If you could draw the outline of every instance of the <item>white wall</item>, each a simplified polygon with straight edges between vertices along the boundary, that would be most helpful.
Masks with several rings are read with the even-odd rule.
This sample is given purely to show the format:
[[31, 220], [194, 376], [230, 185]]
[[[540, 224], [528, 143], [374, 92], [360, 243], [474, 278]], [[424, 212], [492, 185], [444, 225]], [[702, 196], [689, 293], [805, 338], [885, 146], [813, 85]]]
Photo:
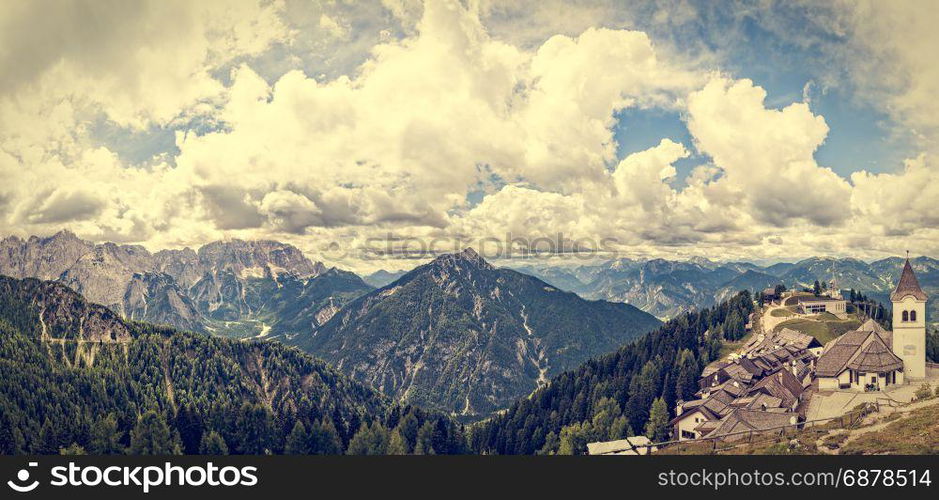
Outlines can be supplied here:
[[[926, 377], [925, 366], [925, 340], [926, 302], [918, 300], [911, 296], [906, 296], [901, 300], [893, 303], [893, 344], [892, 351], [904, 361], [904, 371], [907, 379], [922, 379]], [[902, 315], [904, 311], [916, 311], [916, 321], [902, 321]]]

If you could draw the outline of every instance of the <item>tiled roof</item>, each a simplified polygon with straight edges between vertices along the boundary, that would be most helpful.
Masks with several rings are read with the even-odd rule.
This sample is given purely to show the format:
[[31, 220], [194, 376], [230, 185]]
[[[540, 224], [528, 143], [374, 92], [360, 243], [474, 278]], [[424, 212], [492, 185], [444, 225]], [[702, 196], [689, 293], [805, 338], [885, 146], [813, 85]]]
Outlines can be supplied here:
[[753, 379], [753, 374], [742, 367], [738, 364], [734, 363], [729, 365], [724, 368], [724, 371], [732, 378], [740, 380], [747, 382]]
[[765, 430], [783, 426], [790, 424], [794, 414], [790, 413], [784, 413], [770, 412], [738, 408], [723, 419], [718, 427], [708, 434], [708, 437], [720, 436], [731, 433], [751, 430], [754, 431]]
[[647, 445], [652, 443], [646, 436], [633, 436], [625, 439], [613, 441], [587, 443], [588, 455], [645, 455], [649, 451]]
[[866, 346], [862, 348], [859, 354], [847, 364], [848, 368], [859, 371], [866, 372], [886, 372], [900, 369], [904, 366], [902, 360], [893, 353], [887, 347], [879, 337], [875, 337]]
[[822, 377], [837, 377], [844, 369], [848, 362], [858, 350], [859, 345], [834, 345], [826, 349], [819, 358], [816, 364], [816, 375]]
[[774, 408], [779, 408], [783, 406], [783, 401], [781, 398], [764, 394], [759, 394], [748, 403], [747, 407], [751, 409], [760, 409], [764, 410]]
[[907, 259], [901, 274], [901, 276], [896, 288], [890, 297], [892, 301], [900, 300], [907, 296], [911, 295], [919, 300], [927, 300], [927, 296], [922, 290], [911, 266], [909, 259]]
[[722, 369], [730, 363], [726, 361], [716, 361], [711, 363], [710, 363], [704, 368], [702, 372], [701, 377], [707, 377]]
[[803, 389], [801, 382], [791, 373], [786, 369], [781, 369], [776, 372], [762, 379], [750, 389], [749, 394], [763, 393], [778, 398], [787, 406], [789, 406], [796, 402], [801, 394]]
[[787, 346], [791, 346], [802, 349], [807, 349], [810, 347], [818, 346], [821, 344], [812, 336], [787, 328], [783, 328], [775, 334], [774, 340], [776, 344]]
[[902, 368], [902, 361], [889, 349], [892, 342], [892, 332], [887, 331], [878, 324], [872, 320], [868, 320], [857, 330], [846, 333], [830, 342], [816, 363], [816, 375], [822, 377], [836, 377], [847, 368], [862, 371], [870, 371], [883, 372]]

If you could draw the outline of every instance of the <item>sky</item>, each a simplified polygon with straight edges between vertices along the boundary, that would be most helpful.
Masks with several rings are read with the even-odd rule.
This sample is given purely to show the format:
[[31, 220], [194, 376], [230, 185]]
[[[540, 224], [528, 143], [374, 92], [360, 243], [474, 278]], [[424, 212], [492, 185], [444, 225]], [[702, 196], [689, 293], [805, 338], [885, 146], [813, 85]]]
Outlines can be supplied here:
[[591, 258], [707, 257], [714, 260], [791, 261], [813, 255], [875, 259], [905, 253], [939, 256], [939, 100], [939, 67], [932, 62], [939, 43], [939, 3], [932, 1], [559, 1], [555, 0], [207, 1], [13, 0], [0, 5], [0, 235], [45, 236], [66, 228], [89, 240], [141, 244], [151, 249], [194, 247], [219, 239], [274, 239], [296, 245], [314, 259], [362, 272], [413, 267], [412, 259], [471, 245], [489, 258], [555, 254], [565, 263]]

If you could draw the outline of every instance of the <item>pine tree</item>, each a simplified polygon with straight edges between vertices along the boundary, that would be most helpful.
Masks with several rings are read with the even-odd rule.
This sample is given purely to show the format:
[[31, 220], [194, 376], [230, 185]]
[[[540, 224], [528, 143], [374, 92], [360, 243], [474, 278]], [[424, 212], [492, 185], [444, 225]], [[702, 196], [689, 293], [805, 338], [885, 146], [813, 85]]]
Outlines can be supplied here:
[[745, 323], [743, 317], [735, 308], [728, 316], [723, 326], [723, 334], [725, 339], [732, 341], [738, 340], [744, 336], [745, 332]]
[[560, 434], [560, 441], [558, 455], [581, 455], [586, 454], [587, 450], [586, 444], [593, 438], [593, 429], [589, 422], [579, 423], [563, 427]]
[[390, 455], [407, 455], [408, 451], [407, 446], [402, 436], [398, 430], [391, 431], [391, 433], [388, 445], [387, 454]]
[[669, 420], [669, 414], [663, 398], [656, 398], [651, 407], [650, 412], [650, 416], [645, 428], [646, 436], [654, 442], [659, 442], [666, 441], [670, 435]]
[[342, 454], [342, 446], [340, 438], [335, 426], [331, 419], [325, 418], [318, 423], [314, 423], [310, 432], [310, 450], [311, 454], [324, 455], [337, 455]]
[[676, 400], [688, 401], [694, 398], [694, 396], [698, 389], [698, 380], [700, 373], [699, 367], [694, 355], [691, 351], [684, 349], [679, 355], [679, 359], [677, 364], [678, 376], [675, 386], [675, 396]]
[[59, 449], [59, 440], [58, 431], [49, 418], [46, 418], [40, 430], [38, 441], [34, 446], [34, 453], [41, 455], [48, 455], [57, 454]]
[[310, 454], [310, 436], [307, 432], [305, 427], [302, 422], [297, 421], [288, 435], [284, 447], [284, 454], [291, 455], [305, 455]]
[[10, 415], [12, 412], [8, 411], [7, 408], [0, 408], [0, 455], [13, 455], [16, 451], [16, 442], [14, 434], [14, 427], [12, 419]]
[[228, 447], [220, 434], [214, 430], [210, 430], [203, 433], [199, 446], [199, 454], [206, 455], [228, 455], [229, 451]]
[[615, 400], [607, 397], [601, 399], [594, 408], [594, 416], [592, 420], [593, 428], [598, 436], [608, 436], [615, 419], [620, 416], [621, 412], [619, 407]]
[[181, 441], [177, 432], [169, 427], [163, 417], [156, 412], [151, 410], [138, 417], [137, 423], [131, 432], [131, 441], [129, 453], [133, 455], [177, 455], [182, 453]]
[[414, 454], [419, 455], [435, 455], [436, 451], [433, 446], [433, 442], [434, 426], [430, 421], [426, 421], [419, 429], [416, 438], [416, 443], [414, 449]]
[[112, 413], [104, 417], [99, 417], [92, 426], [91, 431], [91, 439], [89, 445], [89, 451], [95, 455], [103, 455], [120, 454], [124, 451], [120, 441], [124, 434], [123, 432], [119, 430], [116, 416]]
[[236, 433], [238, 445], [237, 449], [240, 454], [252, 454], [257, 455], [270, 453], [273, 443], [273, 419], [267, 408], [261, 405], [244, 403], [241, 407], [236, 422]]
[[[547, 434], [544, 444], [542, 448], [538, 450], [537, 455], [553, 455], [557, 453], [560, 445], [560, 441], [557, 434], [552, 431]], [[622, 416], [623, 420], [625, 420]]]
[[387, 430], [380, 423], [376, 422], [371, 425], [363, 424], [350, 441], [347, 451], [347, 455], [386, 455], [388, 450], [389, 434]]
[[628, 419], [624, 416], [619, 416], [614, 422], [611, 428], [609, 438], [612, 440], [624, 439], [622, 438], [633, 436], [634, 434], [632, 429], [629, 425]]
[[192, 406], [187, 404], [181, 407], [177, 413], [175, 420], [175, 426], [180, 436], [185, 454], [197, 454], [202, 435], [202, 422], [199, 416]]
[[627, 402], [626, 415], [629, 419], [630, 427], [635, 428], [641, 428], [648, 419], [648, 414], [650, 406], [657, 393], [656, 388], [659, 377], [659, 368], [657, 364], [654, 360], [649, 360], [644, 364], [642, 369], [638, 376], [634, 378], [630, 385], [629, 394], [629, 398]]

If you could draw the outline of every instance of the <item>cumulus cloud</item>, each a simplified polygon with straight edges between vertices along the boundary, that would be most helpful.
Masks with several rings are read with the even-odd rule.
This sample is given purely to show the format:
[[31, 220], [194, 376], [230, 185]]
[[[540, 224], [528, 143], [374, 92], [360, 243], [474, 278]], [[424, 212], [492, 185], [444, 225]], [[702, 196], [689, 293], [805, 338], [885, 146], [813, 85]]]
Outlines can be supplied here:
[[[744, 258], [758, 250], [764, 258], [829, 252], [884, 251], [887, 244], [876, 236], [895, 235], [926, 250], [938, 219], [916, 187], [937, 185], [935, 157], [927, 154], [909, 161], [902, 171], [874, 174], [859, 171], [846, 180], [816, 161], [815, 152], [829, 134], [827, 122], [804, 101], [776, 109], [766, 106], [767, 91], [751, 81], [692, 66], [663, 52], [645, 32], [598, 27], [605, 9], [579, 9], [577, 18], [540, 23], [537, 30], [558, 29], [553, 36], [494, 37], [484, 22], [512, 9], [500, 3], [385, 1], [389, 16], [402, 24], [406, 36], [381, 36], [360, 66], [337, 77], [305, 67], [301, 59], [277, 59], [287, 69], [275, 74], [255, 57], [305, 39], [285, 18], [283, 2], [187, 3], [156, 2], [151, 8], [126, 10], [124, 4], [66, 2], [50, 17], [41, 19], [42, 3], [18, 4], [0, 10], [0, 27], [34, 25], [34, 32], [0, 28], [0, 71], [0, 175], [13, 181], [0, 186], [0, 227], [8, 232], [47, 233], [65, 225], [88, 238], [142, 242], [158, 247], [198, 244], [225, 236], [278, 238], [355, 267], [355, 258], [331, 253], [335, 243], [366, 254], [373, 239], [492, 238], [564, 238], [566, 248], [599, 246], [644, 255], [693, 253]], [[133, 129], [178, 126], [175, 156], [132, 167], [88, 135], [94, 119]], [[678, 111], [685, 121], [692, 140], [664, 137], [654, 146], [619, 157], [613, 130], [622, 110], [650, 108]], [[319, 10], [311, 18], [318, 34], [359, 44], [356, 21]], [[186, 130], [180, 124], [199, 115], [212, 127]], [[679, 17], [664, 16], [660, 23], [682, 23]], [[75, 20], [100, 19], [99, 27]], [[692, 171], [681, 179], [679, 164]]]
[[851, 207], [854, 213], [864, 221], [876, 227], [880, 234], [895, 235], [909, 235], [920, 229], [939, 227], [939, 213], [936, 209], [934, 200], [939, 199], [939, 168], [936, 157], [924, 153], [915, 158], [906, 161], [904, 169], [897, 173], [872, 174], [864, 171], [856, 172], [850, 177], [854, 186], [851, 198]]
[[856, 69], [850, 74], [863, 91], [878, 102], [886, 101], [886, 109], [902, 122], [912, 127], [912, 132], [934, 153], [939, 151], [939, 101], [935, 97], [939, 91], [939, 67], [935, 63], [935, 47], [939, 46], [939, 32], [935, 28], [935, 21], [939, 16], [939, 3], [930, 1], [882, 2], [874, 0], [865, 0], [857, 2], [838, 2], [844, 15], [838, 20], [851, 34], [851, 45], [858, 49], [847, 56]]
[[850, 196], [850, 185], [830, 169], [818, 165], [812, 157], [827, 135], [828, 128], [823, 117], [814, 115], [805, 103], [794, 103], [780, 110], [768, 109], [764, 106], [766, 91], [747, 80], [715, 79], [689, 97], [688, 112], [688, 126], [700, 150], [713, 158], [726, 174], [722, 181], [738, 188], [739, 202], [749, 205], [751, 214], [759, 221], [784, 227], [794, 219], [804, 219], [819, 225], [829, 225], [841, 222], [848, 216], [842, 205]]

